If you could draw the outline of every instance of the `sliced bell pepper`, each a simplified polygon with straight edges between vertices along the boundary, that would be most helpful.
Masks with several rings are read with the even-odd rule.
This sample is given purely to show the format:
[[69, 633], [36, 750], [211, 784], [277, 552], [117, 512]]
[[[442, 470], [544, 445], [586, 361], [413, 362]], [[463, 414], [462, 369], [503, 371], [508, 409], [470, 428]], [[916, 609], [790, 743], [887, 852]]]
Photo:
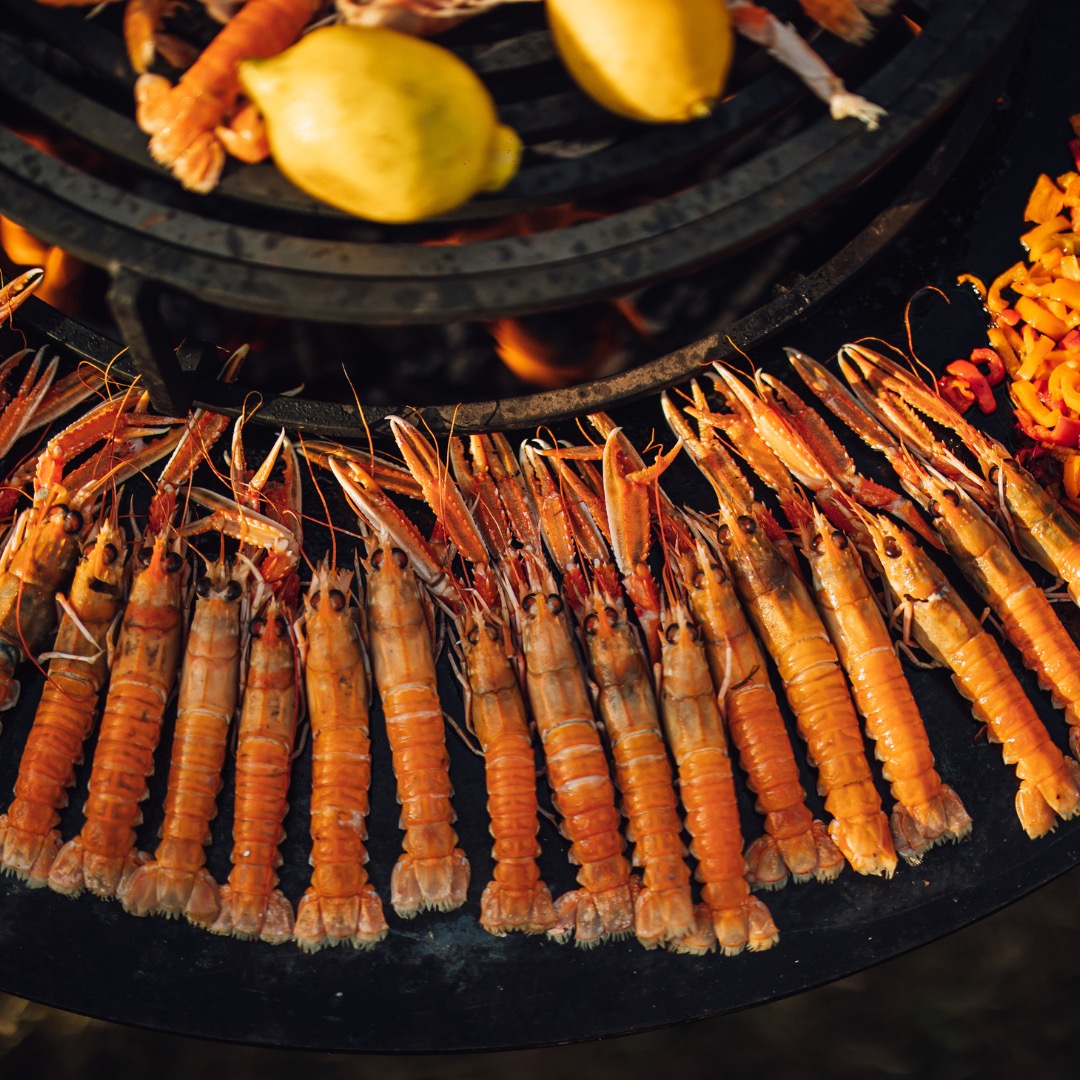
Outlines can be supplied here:
[[987, 294], [987, 290], [983, 281], [975, 275], [965, 273], [957, 276], [957, 285], [970, 284], [974, 289], [980, 300], [985, 302]]
[[1040, 333], [1048, 336], [1056, 341], [1065, 335], [1069, 328], [1060, 320], [1035, 300], [1029, 297], [1022, 296], [1017, 299], [1015, 307], [1020, 316], [1031, 326]]
[[996, 410], [996, 403], [993, 392], [987, 379], [971, 361], [959, 360], [946, 365], [946, 372], [966, 382], [981, 412], [988, 415]]
[[937, 379], [937, 388], [940, 396], [960, 414], [965, 413], [977, 399], [967, 379], [953, 375], [943, 375]]
[[1063, 485], [1068, 496], [1074, 500], [1080, 498], [1080, 452], [1068, 456], [1065, 460], [1063, 468]]
[[987, 364], [986, 380], [990, 386], [996, 386], [1003, 380], [1006, 369], [1006, 364], [995, 348], [979, 348], [972, 350], [969, 361], [974, 364]]
[[1037, 389], [1032, 383], [1019, 380], [1010, 384], [1010, 393], [1016, 405], [1028, 413], [1035, 424], [1048, 428], [1057, 423], [1061, 416], [1059, 411], [1048, 408], [1041, 400]]
[[1041, 174], [1038, 179], [1032, 191], [1024, 212], [1025, 221], [1041, 224], [1048, 222], [1060, 213], [1064, 204], [1064, 194], [1047, 175]]
[[1043, 445], [1075, 448], [1080, 447], [1080, 421], [1057, 414], [1057, 419], [1053, 425], [1049, 427], [1036, 422], [1023, 408], [1014, 410], [1019, 424], [1025, 435]]

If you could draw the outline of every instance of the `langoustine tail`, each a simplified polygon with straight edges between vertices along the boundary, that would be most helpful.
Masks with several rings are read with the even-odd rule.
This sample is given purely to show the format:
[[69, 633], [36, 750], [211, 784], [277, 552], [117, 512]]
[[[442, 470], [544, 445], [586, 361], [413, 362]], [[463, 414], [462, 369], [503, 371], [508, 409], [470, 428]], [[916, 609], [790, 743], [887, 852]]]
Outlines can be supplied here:
[[779, 934], [771, 915], [762, 901], [755, 896], [749, 896], [735, 908], [715, 908], [711, 913], [714, 930], [720, 951], [727, 956], [737, 955], [745, 949], [752, 951], [764, 951], [778, 942]]
[[126, 911], [137, 916], [160, 915], [169, 918], [185, 918], [194, 925], [209, 928], [217, 919], [220, 913], [219, 886], [205, 867], [192, 871], [168, 867], [152, 859], [132, 872], [124, 881], [119, 892], [119, 897]]
[[101, 855], [92, 851], [86, 847], [81, 837], [75, 837], [62, 846], [53, 863], [48, 876], [48, 884], [55, 891], [74, 898], [87, 890], [102, 898], [109, 899], [116, 897], [126, 878], [149, 859], [148, 854], [133, 848], [124, 856]]
[[235, 892], [230, 885], [222, 885], [219, 891], [220, 909], [218, 917], [208, 928], [211, 932], [247, 940], [259, 939], [270, 944], [280, 944], [293, 939], [294, 916], [291, 903], [276, 888], [268, 895], [257, 895]]
[[1022, 825], [1029, 837], [1035, 839], [1056, 828], [1059, 819], [1068, 820], [1080, 814], [1080, 764], [1070, 757], [1062, 755], [1063, 767], [1040, 781], [1029, 779], [1022, 780], [1016, 799], [1016, 809]]
[[321, 895], [315, 888], [309, 888], [302, 898], [297, 910], [294, 931], [296, 942], [305, 952], [313, 952], [323, 947], [346, 943], [357, 949], [370, 949], [387, 935], [388, 929], [381, 900], [371, 884], [364, 884], [358, 893], [341, 897]]
[[948, 841], [959, 842], [971, 833], [972, 821], [959, 797], [951, 787], [942, 783], [936, 796], [923, 804], [907, 806], [898, 803], [894, 806], [891, 817], [891, 827], [897, 852], [909, 864], [918, 865], [926, 852], [935, 845]]
[[694, 929], [695, 923], [694, 907], [689, 888], [655, 889], [643, 887], [637, 895], [634, 915], [636, 936], [641, 944], [648, 949], [682, 940]]
[[636, 875], [630, 875], [629, 883], [595, 892], [585, 888], [565, 892], [555, 903], [557, 921], [548, 933], [549, 937], [564, 942], [573, 933], [575, 946], [591, 949], [607, 940], [628, 937], [634, 933], [634, 919], [635, 897], [641, 885]]
[[393, 870], [391, 882], [391, 903], [396, 913], [403, 918], [411, 918], [423, 910], [451, 911], [462, 905], [465, 901], [471, 868], [462, 849], [454, 848], [451, 854], [432, 858], [421, 858], [406, 852], [400, 856]]
[[875, 875], [891, 878], [895, 871], [897, 860], [888, 821], [883, 812], [849, 818], [835, 817], [829, 827], [829, 836], [857, 873]]
[[50, 871], [62, 844], [59, 830], [53, 829], [44, 834], [22, 830], [11, 823], [8, 813], [0, 816], [0, 872], [15, 876], [32, 888], [40, 888], [47, 884]]
[[480, 925], [489, 933], [500, 937], [517, 930], [526, 934], [546, 933], [555, 926], [557, 919], [555, 906], [548, 887], [544, 882], [538, 881], [529, 888], [514, 888], [505, 886], [497, 881], [491, 881], [485, 889], [481, 901]]

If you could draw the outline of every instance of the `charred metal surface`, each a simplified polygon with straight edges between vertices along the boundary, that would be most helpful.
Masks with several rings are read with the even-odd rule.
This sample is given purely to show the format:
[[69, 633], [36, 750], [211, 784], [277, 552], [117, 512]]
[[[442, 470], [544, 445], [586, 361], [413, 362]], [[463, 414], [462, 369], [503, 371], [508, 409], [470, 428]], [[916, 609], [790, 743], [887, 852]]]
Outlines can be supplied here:
[[[579, 199], [597, 191], [619, 193], [629, 201], [601, 218], [546, 232], [434, 247], [438, 224], [375, 231], [378, 240], [339, 239], [325, 233], [327, 224], [343, 218], [289, 192], [269, 166], [235, 170], [210, 200], [184, 195], [175, 184], [138, 185], [127, 191], [48, 157], [5, 132], [0, 140], [0, 200], [13, 219], [100, 267], [121, 263], [151, 281], [239, 311], [298, 316], [319, 321], [376, 324], [425, 323], [519, 315], [606, 299], [735, 255], [849, 191], [895, 156], [938, 119], [994, 56], [1027, 7], [1027, 0], [956, 0], [948, 4], [926, 4], [931, 14], [916, 37], [895, 21], [879, 35], [897, 46], [852, 87], [889, 109], [888, 122], [872, 134], [854, 120], [834, 123], [817, 106], [793, 114], [796, 132], [751, 148], [748, 158], [728, 163], [723, 155], [732, 138], [756, 130], [768, 136], [772, 116], [792, 93], [786, 75], [771, 68], [721, 106], [710, 122], [648, 129], [611, 122], [612, 143], [573, 160], [543, 161], [533, 145], [518, 180], [502, 196], [476, 200], [453, 217], [459, 220]], [[81, 132], [104, 132], [103, 147], [154, 175], [133, 121], [50, 75], [27, 53], [0, 41], [0, 88], [29, 108]], [[237, 225], [243, 218], [245, 176], [256, 184], [258, 210], [272, 203], [299, 216], [287, 224]], [[643, 178], [675, 167], [678, 184], [666, 193], [641, 188]], [[689, 160], [710, 159], [710, 169], [695, 181], [676, 171]], [[14, 16], [34, 0], [5, 0]], [[50, 17], [72, 16], [72, 27], [82, 26], [77, 12], [49, 13]]]

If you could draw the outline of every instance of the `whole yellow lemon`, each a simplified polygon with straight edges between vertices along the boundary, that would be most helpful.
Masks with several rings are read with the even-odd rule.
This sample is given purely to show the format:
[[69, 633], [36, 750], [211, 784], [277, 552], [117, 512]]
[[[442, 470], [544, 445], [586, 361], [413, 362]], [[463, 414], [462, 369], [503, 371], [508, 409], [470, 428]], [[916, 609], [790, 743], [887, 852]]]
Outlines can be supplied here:
[[515, 132], [498, 122], [491, 96], [472, 70], [443, 47], [390, 29], [334, 26], [314, 31], [276, 57], [243, 61], [237, 69], [242, 87], [264, 116], [273, 159], [283, 174], [304, 191], [332, 205], [365, 218], [388, 223], [410, 222], [449, 210], [481, 191], [499, 189], [513, 177], [520, 159], [521, 143]]
[[723, 90], [733, 51], [733, 35], [726, 0], [546, 0], [549, 26], [561, 58], [582, 89], [603, 106], [620, 115], [646, 122], [683, 122], [706, 115]]

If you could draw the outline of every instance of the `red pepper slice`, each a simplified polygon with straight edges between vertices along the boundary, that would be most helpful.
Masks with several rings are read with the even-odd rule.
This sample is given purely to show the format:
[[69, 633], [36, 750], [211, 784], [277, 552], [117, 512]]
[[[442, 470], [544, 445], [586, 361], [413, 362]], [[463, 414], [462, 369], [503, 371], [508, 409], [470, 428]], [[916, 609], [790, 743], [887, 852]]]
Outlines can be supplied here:
[[1014, 413], [1021, 428], [1028, 437], [1042, 444], [1047, 445], [1080, 448], [1080, 421], [1063, 415], [1052, 428], [1037, 424], [1025, 410], [1016, 409]]
[[993, 392], [987, 379], [971, 361], [959, 360], [946, 365], [946, 372], [966, 382], [970, 391], [979, 407], [980, 411], [986, 414], [994, 412], [996, 408], [996, 403]]
[[985, 347], [973, 349], [969, 357], [973, 364], [985, 363], [988, 369], [985, 379], [991, 387], [998, 385], [1004, 378], [1006, 369], [1004, 362], [998, 353], [992, 348]]
[[1059, 347], [1067, 349], [1080, 349], [1080, 328], [1076, 328], [1071, 331], [1060, 340]]
[[[966, 378], [950, 374], [939, 377], [937, 381], [937, 386], [940, 396], [959, 413], [963, 414], [977, 398]], [[982, 376], [978, 374], [977, 369], [973, 369], [980, 380]]]
[[1080, 138], [1068, 140], [1068, 146], [1074, 158], [1077, 170], [1080, 171]]
[[1007, 307], [998, 312], [996, 317], [998, 322], [1002, 322], [1011, 327], [1015, 327], [1021, 320], [1021, 317], [1017, 311], [1011, 307]]

